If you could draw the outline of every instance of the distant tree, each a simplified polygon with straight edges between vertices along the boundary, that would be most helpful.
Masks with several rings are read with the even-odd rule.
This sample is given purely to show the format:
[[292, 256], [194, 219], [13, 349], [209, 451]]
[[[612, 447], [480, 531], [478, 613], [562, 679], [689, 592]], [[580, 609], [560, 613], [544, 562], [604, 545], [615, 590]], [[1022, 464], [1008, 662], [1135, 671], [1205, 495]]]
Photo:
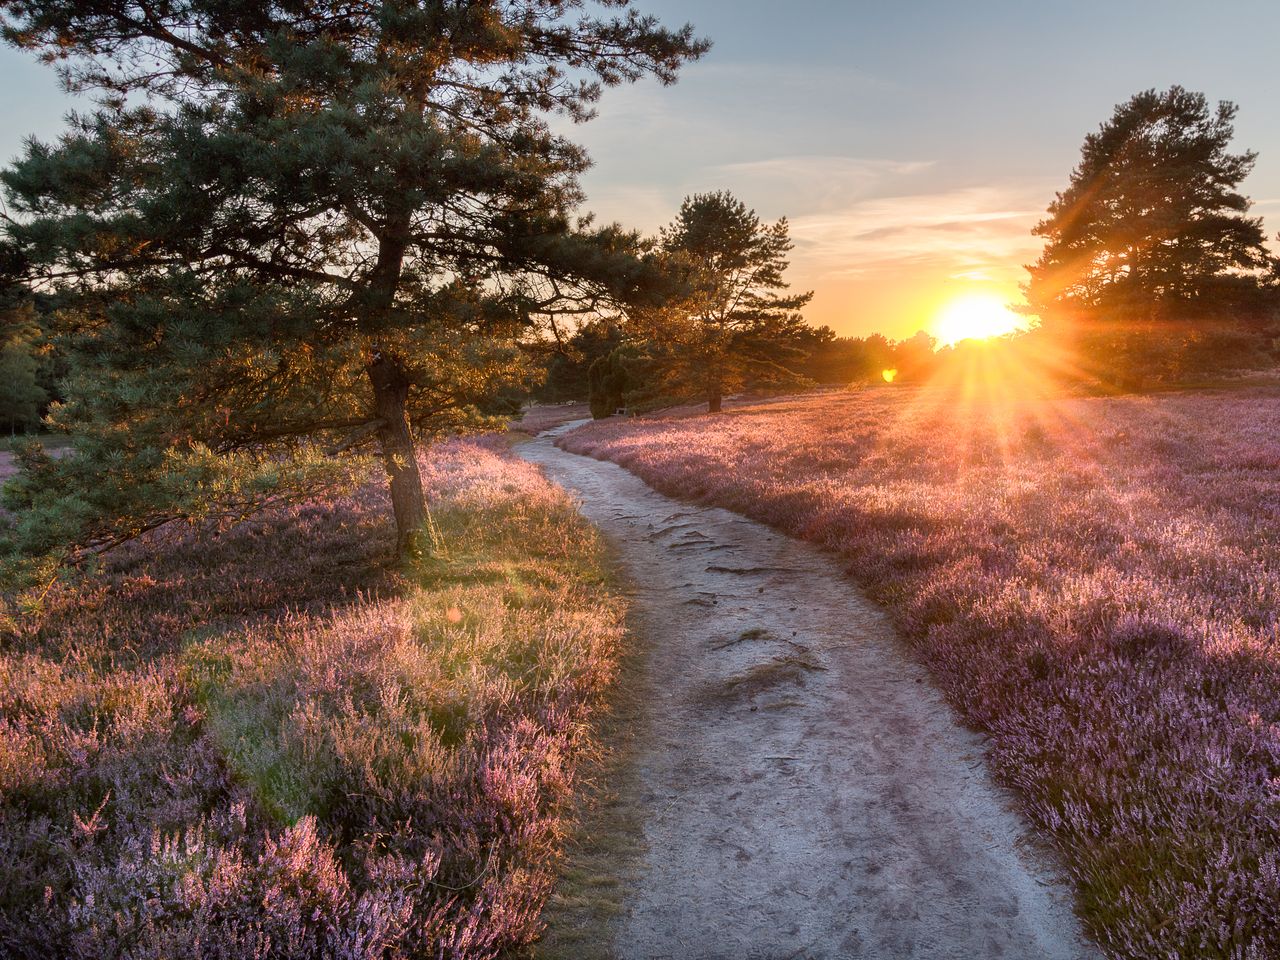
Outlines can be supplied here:
[[1212, 110], [1203, 95], [1175, 86], [1164, 92], [1146, 91], [1117, 106], [1113, 117], [1087, 138], [1067, 189], [1059, 194], [1034, 232], [1047, 241], [1024, 289], [1030, 311], [1045, 322], [1066, 327], [1125, 365], [1156, 366], [1188, 329], [1217, 322], [1259, 318], [1271, 297], [1266, 289], [1273, 265], [1264, 243], [1261, 220], [1247, 216], [1251, 202], [1237, 189], [1255, 164], [1254, 152], [1230, 153], [1236, 105], [1223, 101]]
[[630, 406], [638, 399], [645, 398], [649, 369], [648, 359], [635, 344], [622, 344], [606, 355], [599, 357], [592, 363], [589, 373], [589, 401], [592, 418], [600, 419], [613, 415], [620, 409]]
[[897, 371], [895, 382], [910, 383], [917, 383], [928, 379], [936, 369], [936, 357], [937, 339], [921, 329], [910, 338], [894, 343], [891, 348], [891, 357], [888, 365]]
[[896, 370], [895, 345], [881, 334], [872, 334], [865, 337], [839, 337], [826, 326], [806, 330], [799, 338], [799, 347], [808, 356], [796, 366], [797, 370], [818, 383], [852, 385], [883, 382], [884, 370], [892, 368]]
[[883, 335], [876, 333], [860, 339], [851, 345], [852, 364], [850, 382], [855, 383], [882, 382], [884, 370], [894, 367], [894, 344]]
[[786, 218], [770, 225], [762, 223], [754, 211], [725, 191], [686, 197], [674, 222], [662, 230], [658, 247], [669, 268], [684, 281], [682, 288], [659, 309], [639, 311], [633, 316], [633, 331], [652, 344], [653, 362], [667, 392], [705, 398], [710, 412], [720, 411], [724, 394], [748, 385], [780, 385], [802, 382], [794, 367], [806, 355], [800, 345], [807, 329], [799, 312], [809, 301], [813, 293], [787, 294], [788, 285], [783, 278], [791, 245]]
[[583, 401], [588, 399], [590, 391], [589, 370], [596, 361], [607, 356], [622, 343], [623, 335], [618, 323], [613, 317], [592, 319], [582, 324], [561, 341], [556, 341], [545, 360], [545, 381], [534, 393], [543, 402]]
[[39, 365], [32, 341], [20, 334], [6, 338], [0, 346], [0, 421], [13, 433], [19, 429], [26, 431], [37, 426], [48, 395], [39, 382]]
[[381, 0], [359, 5], [312, 0], [282, 5], [231, 0], [2, 0], [0, 20], [7, 41], [59, 65], [70, 90], [96, 94], [99, 106], [52, 145], [34, 142], [2, 179], [11, 212], [4, 229], [35, 282], [60, 294], [56, 335], [69, 352], [68, 399], [56, 412], [57, 425], [77, 434], [74, 456], [27, 463], [28, 476], [8, 488], [8, 505], [20, 513], [13, 540], [23, 552], [55, 552], [74, 559], [176, 518], [237, 515], [347, 479], [349, 470], [332, 452], [375, 445], [387, 474], [401, 554], [410, 552], [425, 511], [414, 441], [482, 422], [496, 395], [527, 372], [515, 343], [527, 323], [604, 295], [623, 295], [636, 278], [635, 238], [615, 228], [589, 229], [574, 220], [585, 154], [545, 122], [549, 110], [587, 120], [602, 86], [653, 75], [672, 82], [681, 64], [708, 49], [687, 27], [673, 32], [632, 11], [597, 15], [595, 7], [626, 8], [631, 0]]

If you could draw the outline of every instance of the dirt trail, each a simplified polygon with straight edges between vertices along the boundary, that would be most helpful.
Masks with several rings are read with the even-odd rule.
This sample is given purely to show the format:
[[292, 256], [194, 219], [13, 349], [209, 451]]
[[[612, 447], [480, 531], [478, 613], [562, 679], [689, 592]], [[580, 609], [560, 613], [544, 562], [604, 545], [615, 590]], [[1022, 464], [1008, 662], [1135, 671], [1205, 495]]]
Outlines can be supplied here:
[[622, 960], [836, 958], [1077, 958], [1098, 956], [1080, 937], [1067, 890], [1053, 874], [1005, 795], [984, 772], [982, 738], [960, 726], [878, 609], [861, 597], [834, 560], [813, 547], [721, 509], [690, 506], [660, 495], [621, 467], [560, 451], [553, 442], [571, 423], [516, 449], [582, 499], [582, 510], [616, 545], [633, 584], [636, 624], [650, 643], [643, 668], [652, 697], [638, 741], [636, 781], [645, 813], [643, 862], [619, 871], [633, 879], [614, 927], [613, 953]]

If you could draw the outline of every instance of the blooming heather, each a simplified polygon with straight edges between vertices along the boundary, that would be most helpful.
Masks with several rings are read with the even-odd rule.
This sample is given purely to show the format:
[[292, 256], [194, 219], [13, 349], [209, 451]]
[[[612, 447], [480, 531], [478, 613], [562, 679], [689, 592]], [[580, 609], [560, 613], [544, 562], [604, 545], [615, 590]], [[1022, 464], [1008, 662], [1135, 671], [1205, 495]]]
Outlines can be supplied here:
[[738, 409], [724, 416], [601, 422], [567, 436], [569, 450], [617, 461], [665, 493], [731, 508], [840, 552], [855, 577], [889, 608], [961, 715], [991, 736], [991, 764], [1061, 851], [1077, 885], [1080, 914], [1103, 946], [1115, 958], [1280, 958], [1280, 394], [1273, 388], [1150, 397], [1036, 398], [885, 388]]
[[423, 464], [432, 499], [432, 552], [410, 576], [383, 567], [394, 538], [377, 484], [348, 497], [296, 506], [226, 530], [162, 529], [113, 556], [97, 575], [51, 592], [42, 620], [21, 624], [0, 647], [0, 957], [485, 958], [531, 941], [551, 882], [578, 760], [591, 745], [592, 718], [613, 675], [621, 632], [619, 602], [602, 581], [600, 546], [563, 494], [492, 441], [452, 443], [433, 449]]

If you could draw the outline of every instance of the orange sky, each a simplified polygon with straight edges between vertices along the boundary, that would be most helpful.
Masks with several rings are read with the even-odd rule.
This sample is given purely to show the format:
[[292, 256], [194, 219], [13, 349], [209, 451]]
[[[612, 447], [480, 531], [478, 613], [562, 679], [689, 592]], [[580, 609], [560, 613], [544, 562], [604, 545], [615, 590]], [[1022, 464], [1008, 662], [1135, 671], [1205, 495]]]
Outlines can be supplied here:
[[933, 322], [945, 305], [957, 298], [984, 295], [1009, 303], [1021, 300], [1018, 287], [1025, 277], [1024, 265], [1037, 257], [1040, 243], [1029, 231], [1041, 215], [1032, 196], [1015, 196], [1013, 191], [971, 189], [944, 193], [892, 196], [856, 202], [821, 213], [799, 216], [792, 221], [792, 234], [796, 245], [790, 277], [795, 285], [815, 291], [815, 298], [806, 315], [812, 324], [825, 324], [842, 333], [873, 329], [893, 337], [905, 337], [922, 328], [935, 333]]
[[589, 206], [601, 216], [650, 231], [669, 221], [684, 194], [728, 188], [766, 219], [788, 216], [796, 245], [790, 277], [795, 287], [816, 291], [807, 318], [843, 334], [905, 336], [934, 327], [942, 303], [979, 292], [1012, 301], [1042, 245], [1029, 231], [1068, 179], [1085, 136], [1110, 116], [1116, 104], [1145, 89], [1179, 85], [1239, 104], [1235, 145], [1259, 152], [1257, 167], [1244, 186], [1272, 237], [1280, 226], [1280, 127], [1273, 121], [1280, 88], [1273, 47], [1280, 30], [1280, 6], [1272, 0], [1235, 0], [1210, 17], [1201, 0], [1083, 0], [1055, 5], [999, 0], [970, 4], [925, 0], [899, 4], [794, 0], [783, 8], [766, 0], [643, 0], [643, 7], [670, 22], [689, 20], [715, 42], [711, 53], [667, 89], [651, 83], [605, 91], [598, 119], [568, 132], [588, 148], [597, 165], [585, 177]]
[[[1020, 301], [1019, 285], [1027, 276], [1022, 266], [1037, 259], [1041, 242], [1030, 234], [1056, 187], [1047, 177], [1001, 185], [937, 189], [938, 164], [932, 162], [863, 160], [839, 156], [791, 155], [770, 160], [717, 165], [687, 190], [728, 189], [755, 206], [764, 218], [787, 215], [795, 248], [788, 277], [794, 288], [816, 291], [805, 317], [814, 325], [825, 324], [845, 335], [878, 332], [903, 339], [923, 328], [934, 334], [935, 319], [946, 304], [960, 297], [986, 296], [1010, 303]], [[616, 219], [652, 230], [669, 217], [670, 203], [664, 191], [617, 184], [594, 171], [588, 177], [592, 208], [605, 220]]]

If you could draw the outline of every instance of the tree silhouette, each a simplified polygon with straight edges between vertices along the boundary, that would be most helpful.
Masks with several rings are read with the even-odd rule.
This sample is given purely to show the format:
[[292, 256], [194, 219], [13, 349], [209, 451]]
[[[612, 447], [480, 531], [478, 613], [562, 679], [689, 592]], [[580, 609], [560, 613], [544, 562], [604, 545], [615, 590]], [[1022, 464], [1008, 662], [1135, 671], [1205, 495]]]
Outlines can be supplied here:
[[1204, 95], [1175, 86], [1166, 91], [1147, 90], [1118, 105], [1111, 119], [1087, 137], [1067, 188], [1059, 194], [1033, 232], [1047, 241], [1024, 289], [1030, 310], [1048, 324], [1061, 323], [1077, 328], [1106, 326], [1113, 335], [1112, 351], [1139, 350], [1142, 338], [1168, 336], [1181, 325], [1221, 319], [1256, 307], [1271, 267], [1260, 220], [1248, 216], [1250, 201], [1237, 189], [1254, 165], [1255, 153], [1230, 151], [1236, 105], [1223, 101], [1211, 109]]
[[25, 0], [0, 4], [6, 40], [59, 65], [71, 90], [95, 93], [99, 108], [75, 120], [57, 144], [32, 143], [3, 180], [12, 213], [5, 230], [36, 283], [60, 296], [59, 335], [70, 355], [69, 401], [58, 410], [57, 426], [77, 434], [74, 457], [27, 465], [39, 474], [11, 489], [10, 503], [21, 511], [15, 542], [25, 551], [97, 551], [172, 518], [242, 514], [266, 502], [303, 496], [347, 474], [332, 451], [376, 445], [388, 477], [401, 553], [411, 551], [424, 508], [414, 441], [474, 423], [503, 386], [526, 374], [514, 341], [527, 323], [625, 292], [637, 278], [633, 236], [613, 228], [587, 230], [574, 220], [585, 153], [546, 124], [549, 110], [586, 120], [603, 86], [652, 75], [671, 83], [681, 64], [708, 49], [687, 27], [673, 31], [626, 8], [630, 0], [384, 0], [358, 5], [315, 0], [279, 5], [220, 0]]
[[788, 285], [783, 278], [791, 245], [786, 218], [771, 225], [762, 223], [754, 211], [725, 191], [686, 197], [673, 223], [661, 231], [659, 248], [670, 270], [684, 281], [683, 288], [660, 309], [638, 311], [636, 317], [642, 337], [651, 343], [650, 355], [661, 382], [654, 385], [659, 392], [693, 394], [706, 400], [711, 413], [720, 411], [724, 394], [752, 382], [784, 384], [800, 380], [790, 367], [806, 355], [800, 347], [807, 329], [799, 312], [809, 301], [813, 293], [787, 294]]

